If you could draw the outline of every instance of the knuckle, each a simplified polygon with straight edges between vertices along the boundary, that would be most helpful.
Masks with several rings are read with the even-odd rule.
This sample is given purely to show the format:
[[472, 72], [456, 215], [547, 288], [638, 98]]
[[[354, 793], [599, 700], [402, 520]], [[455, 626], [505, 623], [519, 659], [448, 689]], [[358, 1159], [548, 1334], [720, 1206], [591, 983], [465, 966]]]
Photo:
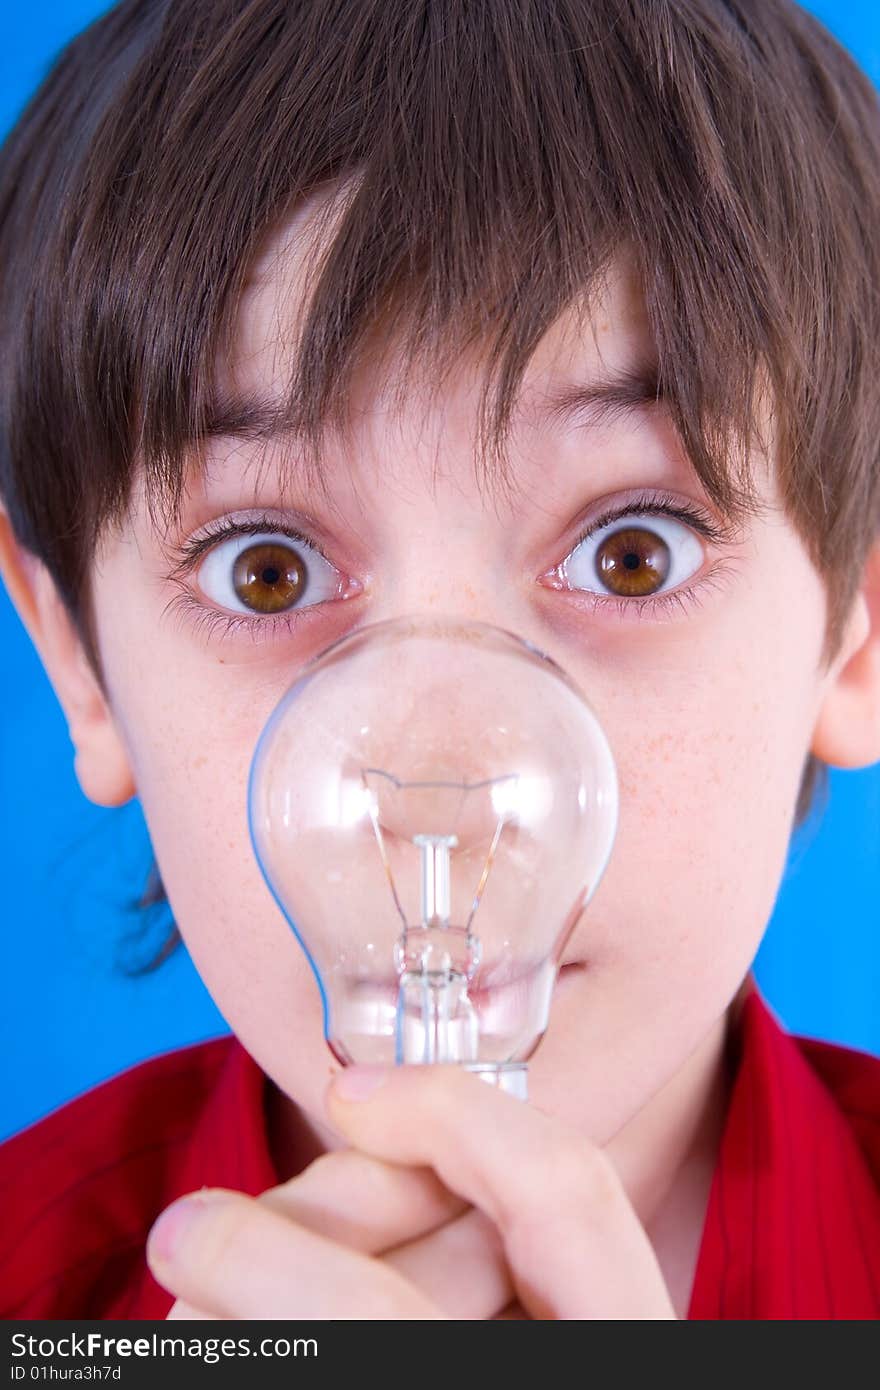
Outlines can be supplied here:
[[603, 1225], [620, 1200], [620, 1183], [612, 1164], [599, 1149], [577, 1135], [562, 1137], [542, 1166], [542, 1180], [532, 1201], [536, 1184], [530, 1184], [521, 1206], [509, 1215], [508, 1238], [510, 1251], [517, 1261], [527, 1264], [547, 1248], [548, 1241], [569, 1239], [574, 1229], [594, 1228]]
[[344, 1195], [341, 1199], [351, 1217], [361, 1223], [375, 1220], [381, 1223], [394, 1205], [397, 1193], [398, 1173], [382, 1160], [369, 1155], [351, 1152], [348, 1162], [336, 1168], [335, 1173], [337, 1189], [344, 1185]]
[[335, 1195], [341, 1191], [356, 1193], [360, 1202], [371, 1204], [382, 1202], [393, 1188], [394, 1176], [387, 1163], [371, 1155], [352, 1150], [328, 1151], [314, 1159], [308, 1169], [291, 1183], [292, 1196], [299, 1192], [317, 1196]]
[[433, 1302], [390, 1264], [378, 1260], [374, 1265], [375, 1278], [370, 1280], [365, 1290], [365, 1306], [362, 1314], [367, 1320], [397, 1318], [436, 1319], [446, 1317]]
[[205, 1204], [188, 1234], [186, 1245], [186, 1263], [208, 1272], [220, 1271], [227, 1262], [236, 1260], [241, 1247], [246, 1243], [247, 1233], [253, 1222], [254, 1216], [251, 1210], [251, 1203], [225, 1194], [222, 1202]]
[[292, 1178], [282, 1186], [282, 1191], [294, 1192], [307, 1186], [320, 1188], [329, 1183], [334, 1183], [341, 1173], [345, 1173], [349, 1165], [352, 1150], [330, 1150], [315, 1157], [303, 1171]]
[[619, 1193], [619, 1180], [610, 1162], [598, 1148], [576, 1135], [563, 1141], [558, 1154], [558, 1167], [554, 1166], [553, 1174], [556, 1187], [568, 1201], [588, 1210], [603, 1211], [615, 1202]]

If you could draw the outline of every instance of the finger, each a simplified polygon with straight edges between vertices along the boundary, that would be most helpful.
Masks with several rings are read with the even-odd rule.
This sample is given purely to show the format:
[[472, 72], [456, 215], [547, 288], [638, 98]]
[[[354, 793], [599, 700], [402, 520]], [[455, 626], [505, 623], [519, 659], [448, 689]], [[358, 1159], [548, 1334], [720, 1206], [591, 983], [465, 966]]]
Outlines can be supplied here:
[[514, 1289], [499, 1232], [482, 1212], [471, 1207], [467, 1213], [430, 1234], [386, 1253], [384, 1260], [444, 1311], [447, 1317], [458, 1320], [488, 1319], [497, 1315], [514, 1297]]
[[358, 1148], [391, 1162], [432, 1166], [444, 1184], [479, 1208], [500, 1231], [518, 1297], [532, 1317], [566, 1319], [595, 1318], [667, 1318], [675, 1316], [654, 1252], [613, 1167], [601, 1150], [575, 1131], [455, 1066], [345, 1068], [328, 1087], [327, 1106], [332, 1123]]
[[154, 1277], [175, 1296], [219, 1318], [250, 1319], [438, 1319], [442, 1312], [385, 1262], [354, 1251], [302, 1227], [257, 1200], [225, 1189], [204, 1189], [170, 1205], [151, 1230], [147, 1243], [147, 1260]]
[[367, 1254], [375, 1254], [425, 1234], [467, 1211], [468, 1203], [445, 1187], [431, 1168], [394, 1165], [351, 1149], [328, 1152], [314, 1161], [298, 1176], [259, 1195], [258, 1201], [306, 1228]]

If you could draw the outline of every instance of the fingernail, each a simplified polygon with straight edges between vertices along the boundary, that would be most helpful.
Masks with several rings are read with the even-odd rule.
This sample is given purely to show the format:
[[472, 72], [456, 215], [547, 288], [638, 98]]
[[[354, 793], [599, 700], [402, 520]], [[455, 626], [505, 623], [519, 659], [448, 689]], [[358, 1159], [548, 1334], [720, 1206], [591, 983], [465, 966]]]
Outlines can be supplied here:
[[379, 1066], [347, 1066], [333, 1080], [334, 1093], [340, 1098], [346, 1101], [363, 1101], [370, 1097], [387, 1079], [389, 1069]]
[[190, 1193], [175, 1200], [162, 1212], [150, 1230], [147, 1241], [147, 1251], [149, 1258], [170, 1262], [176, 1257], [182, 1245], [187, 1230], [198, 1216], [200, 1209], [207, 1205], [216, 1205], [229, 1200], [228, 1193], [203, 1188], [197, 1192]]

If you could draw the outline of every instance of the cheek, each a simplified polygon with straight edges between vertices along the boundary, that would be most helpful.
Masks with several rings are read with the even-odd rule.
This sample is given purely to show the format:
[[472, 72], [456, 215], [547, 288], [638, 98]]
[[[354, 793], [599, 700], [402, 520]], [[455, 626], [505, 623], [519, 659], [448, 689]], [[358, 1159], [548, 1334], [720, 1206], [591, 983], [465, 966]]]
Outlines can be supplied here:
[[786, 862], [798, 789], [815, 719], [821, 604], [806, 603], [795, 587], [758, 608], [757, 585], [753, 601], [731, 609], [727, 623], [693, 627], [677, 659], [646, 665], [641, 683], [634, 664], [624, 685], [635, 694], [628, 703], [615, 691], [608, 694], [608, 730], [618, 765], [620, 800], [618, 843], [580, 929], [588, 949], [594, 948], [596, 963], [622, 965], [632, 1008], [682, 1009], [682, 991], [666, 987], [685, 982], [694, 1008], [723, 1011], [750, 965], [772, 911]]
[[815, 717], [822, 603], [797, 605], [793, 589], [786, 622], [784, 596], [761, 615], [751, 604], [733, 612], [727, 625], [689, 628], [686, 643], [665, 645], [663, 660], [649, 658], [645, 644], [637, 645], [629, 668], [619, 659], [577, 673], [586, 692], [592, 689], [617, 762], [620, 796], [618, 835], [606, 872], [573, 937], [567, 955], [587, 961], [587, 970], [558, 993], [547, 1034], [530, 1065], [533, 1098], [550, 1112], [564, 1113], [603, 1143], [670, 1078], [726, 1011], [750, 966], [772, 911], [785, 865], [800, 777]]
[[150, 664], [132, 660], [121, 663], [112, 686], [118, 701], [145, 819], [173, 914], [197, 970], [230, 1027], [280, 1086], [312, 1107], [322, 1108], [319, 1093], [334, 1062], [324, 1041], [320, 995], [304, 953], [266, 885], [250, 844], [247, 816], [247, 780], [254, 747], [266, 720], [295, 674], [293, 668], [245, 685], [240, 672], [233, 678], [225, 667], [203, 656], [188, 662], [170, 642], [163, 662], [161, 641], [152, 643]]

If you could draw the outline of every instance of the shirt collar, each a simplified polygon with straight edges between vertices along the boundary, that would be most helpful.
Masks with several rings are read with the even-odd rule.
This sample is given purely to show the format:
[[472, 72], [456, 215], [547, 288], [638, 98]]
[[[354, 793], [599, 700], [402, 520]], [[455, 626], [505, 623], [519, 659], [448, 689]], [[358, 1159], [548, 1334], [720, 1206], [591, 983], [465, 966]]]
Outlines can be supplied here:
[[693, 1319], [834, 1319], [879, 1316], [880, 1304], [880, 1196], [846, 1116], [807, 1059], [800, 1043], [780, 1026], [752, 981], [732, 1030], [733, 1083], [709, 1199], [688, 1316]]

